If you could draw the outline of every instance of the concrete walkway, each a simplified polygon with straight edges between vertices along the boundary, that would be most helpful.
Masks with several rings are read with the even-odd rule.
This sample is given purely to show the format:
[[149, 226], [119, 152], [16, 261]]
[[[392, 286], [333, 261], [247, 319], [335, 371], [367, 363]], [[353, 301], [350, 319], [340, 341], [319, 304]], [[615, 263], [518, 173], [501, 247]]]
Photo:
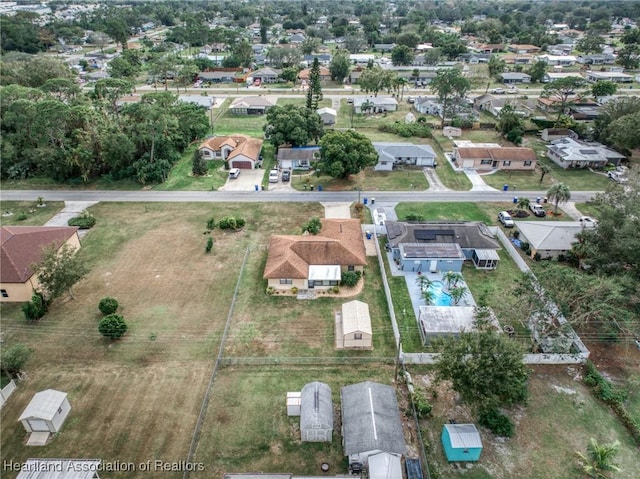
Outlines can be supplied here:
[[472, 185], [471, 191], [490, 191], [494, 192], [498, 190], [490, 186], [485, 183], [482, 177], [476, 170], [470, 169], [460, 169], [469, 179], [471, 181]]
[[429, 189], [432, 191], [452, 191], [444, 185], [439, 178], [436, 172], [436, 168], [426, 168], [426, 166], [423, 170], [425, 176], [429, 184]]
[[350, 209], [351, 203], [341, 202], [343, 203], [333, 202], [329, 203], [325, 202], [321, 202], [321, 204], [325, 210], [325, 218], [343, 219], [347, 219], [351, 218]]
[[[93, 205], [99, 203], [96, 201], [65, 201], [65, 207], [48, 221], [44, 226], [68, 226], [68, 220], [81, 214], [88, 208]], [[84, 236], [89, 230], [79, 230], [78, 232], [80, 237]]]

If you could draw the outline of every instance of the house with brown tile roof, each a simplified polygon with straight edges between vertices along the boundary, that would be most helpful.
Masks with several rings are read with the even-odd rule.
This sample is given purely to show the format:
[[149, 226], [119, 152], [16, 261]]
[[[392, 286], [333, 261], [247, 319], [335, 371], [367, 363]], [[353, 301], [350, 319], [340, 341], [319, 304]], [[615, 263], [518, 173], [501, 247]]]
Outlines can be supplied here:
[[263, 140], [253, 138], [246, 135], [238, 134], [236, 135], [222, 136], [209, 138], [202, 143], [199, 148], [205, 159], [210, 160], [220, 159], [227, 162], [229, 168], [253, 169], [260, 165], [260, 154], [263, 144]]
[[458, 166], [464, 168], [470, 168], [478, 170], [534, 170], [537, 163], [537, 157], [535, 152], [531, 148], [517, 147], [486, 147], [469, 146], [456, 148], [454, 152], [454, 159]]
[[[329, 69], [321, 66], [319, 69], [319, 77], [320, 81], [327, 81], [331, 79], [331, 75]], [[298, 75], [299, 80], [309, 81], [311, 72], [311, 68], [307, 68], [300, 71]]]
[[322, 227], [318, 235], [275, 235], [271, 237], [268, 250], [268, 255], [263, 277], [268, 280], [268, 286], [278, 290], [289, 290], [294, 287], [300, 290], [309, 289], [325, 289], [339, 285], [342, 273], [346, 271], [362, 271], [367, 262], [363, 237], [360, 221], [356, 219], [321, 219]]
[[52, 245], [56, 246], [60, 249], [66, 244], [75, 249], [80, 249], [80, 243], [77, 227], [46, 227], [18, 226], [5, 226], [0, 229], [0, 242], [1, 246], [0, 259], [1, 263], [0, 274], [0, 302], [25, 302], [30, 301], [34, 291], [38, 286], [38, 281], [33, 271], [32, 266], [40, 261], [43, 249]]

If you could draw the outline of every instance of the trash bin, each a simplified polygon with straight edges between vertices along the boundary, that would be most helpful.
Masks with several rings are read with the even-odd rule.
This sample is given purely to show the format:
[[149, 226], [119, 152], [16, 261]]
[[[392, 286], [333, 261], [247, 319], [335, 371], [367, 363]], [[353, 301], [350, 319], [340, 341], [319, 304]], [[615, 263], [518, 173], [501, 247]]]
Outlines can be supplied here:
[[543, 201], [545, 204], [548, 203], [548, 198], [546, 197], [544, 197]]
[[312, 183], [310, 186], [310, 190], [313, 191], [314, 191], [314, 186]]
[[255, 189], [255, 191], [259, 191], [259, 185], [255, 184], [257, 185], [254, 185]]
[[322, 185], [318, 185], [318, 191], [323, 191], [323, 189]]
[[537, 197], [536, 199], [536, 203], [539, 204], [541, 203], [541, 197]]
[[372, 238], [372, 233], [370, 231], [366, 231], [366, 237], [368, 240]]
[[518, 197], [513, 197], [513, 202], [515, 205], [518, 201]]
[[365, 197], [363, 199], [363, 204], [366, 205], [368, 204], [368, 199], [369, 198]]
[[503, 191], [508, 191], [508, 184], [504, 184], [503, 187]]
[[371, 203], [372, 205], [375, 204], [375, 199], [373, 196], [371, 199]]

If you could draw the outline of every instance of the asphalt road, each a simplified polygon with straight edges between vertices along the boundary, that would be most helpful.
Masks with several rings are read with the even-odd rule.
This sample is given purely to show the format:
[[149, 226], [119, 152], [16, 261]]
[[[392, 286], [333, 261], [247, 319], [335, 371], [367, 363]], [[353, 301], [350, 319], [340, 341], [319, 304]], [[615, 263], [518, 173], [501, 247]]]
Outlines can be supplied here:
[[[228, 202], [243, 203], [264, 202], [350, 202], [365, 198], [388, 202], [496, 202], [511, 201], [514, 196], [525, 196], [531, 198], [546, 196], [546, 191], [451, 191], [423, 191], [417, 192], [361, 191], [301, 192], [279, 191], [237, 192], [217, 191], [213, 192], [203, 191], [124, 191], [102, 190], [3, 190], [0, 194], [0, 199], [6, 201], [35, 201], [39, 196], [49, 201], [87, 201], [110, 202], [209, 202], [213, 203]], [[593, 198], [595, 191], [579, 191], [571, 193], [571, 201], [584, 202]]]

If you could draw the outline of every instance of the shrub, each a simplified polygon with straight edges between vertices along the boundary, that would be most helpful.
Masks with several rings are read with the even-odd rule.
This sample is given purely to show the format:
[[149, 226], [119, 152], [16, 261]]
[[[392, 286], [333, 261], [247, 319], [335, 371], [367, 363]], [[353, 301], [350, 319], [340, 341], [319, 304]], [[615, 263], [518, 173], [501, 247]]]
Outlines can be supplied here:
[[418, 419], [426, 417], [430, 415], [433, 408], [432, 404], [428, 401], [423, 391], [416, 389], [411, 397], [416, 411]]
[[243, 227], [247, 223], [243, 218], [239, 218], [231, 216], [222, 218], [219, 222], [218, 225], [220, 229], [230, 229], [237, 230]]
[[216, 225], [215, 219], [214, 218], [210, 218], [207, 222], [206, 227], [208, 231], [215, 229]]
[[31, 320], [33, 321], [38, 320], [44, 316], [47, 312], [48, 306], [47, 302], [41, 294], [36, 292], [32, 296], [31, 301], [22, 305], [22, 310], [27, 320]]
[[8, 347], [3, 347], [0, 357], [0, 368], [9, 375], [18, 374], [22, 369], [27, 361], [29, 360], [32, 350], [22, 344], [18, 343]]
[[68, 226], [76, 226], [81, 229], [90, 229], [96, 224], [96, 220], [94, 216], [87, 212], [85, 212], [80, 215], [72, 218], [68, 220]]
[[357, 285], [360, 279], [361, 275], [361, 271], [346, 271], [342, 273], [341, 281], [341, 285], [348, 287], [353, 287]]
[[205, 251], [206, 253], [210, 253], [212, 249], [214, 242], [213, 238], [210, 236], [209, 236], [206, 244]]
[[121, 337], [126, 333], [127, 329], [127, 325], [122, 315], [115, 314], [111, 314], [104, 317], [100, 322], [98, 328], [99, 331], [103, 336], [113, 340], [117, 339]]
[[23, 221], [27, 219], [28, 217], [28, 215], [26, 213], [22, 212], [16, 216], [16, 220], [19, 221]]
[[313, 217], [303, 225], [302, 228], [302, 233], [307, 232], [313, 235], [317, 235], [320, 231], [322, 227], [321, 221], [320, 221], [319, 217]]
[[432, 134], [431, 129], [428, 125], [419, 121], [415, 123], [409, 124], [398, 122], [391, 124], [387, 124], [379, 126], [379, 130], [383, 132], [392, 133], [402, 137], [408, 138], [413, 136], [425, 138], [431, 138]]
[[98, 307], [101, 312], [105, 315], [109, 315], [114, 313], [118, 310], [119, 305], [118, 301], [114, 298], [110, 297], [105, 297], [100, 300]]
[[291, 288], [291, 293], [295, 295], [297, 295], [298, 291], [298, 288], [294, 286], [294, 287]]
[[424, 216], [418, 214], [412, 213], [410, 213], [405, 216], [405, 221], [423, 221], [425, 220]]
[[275, 288], [271, 287], [268, 287], [266, 291], [268, 295], [273, 295], [275, 292], [276, 291]]
[[481, 412], [479, 416], [479, 423], [483, 426], [487, 427], [490, 431], [499, 436], [508, 437], [512, 436], [515, 428], [513, 423], [510, 418], [500, 412], [496, 409], [490, 409]]

